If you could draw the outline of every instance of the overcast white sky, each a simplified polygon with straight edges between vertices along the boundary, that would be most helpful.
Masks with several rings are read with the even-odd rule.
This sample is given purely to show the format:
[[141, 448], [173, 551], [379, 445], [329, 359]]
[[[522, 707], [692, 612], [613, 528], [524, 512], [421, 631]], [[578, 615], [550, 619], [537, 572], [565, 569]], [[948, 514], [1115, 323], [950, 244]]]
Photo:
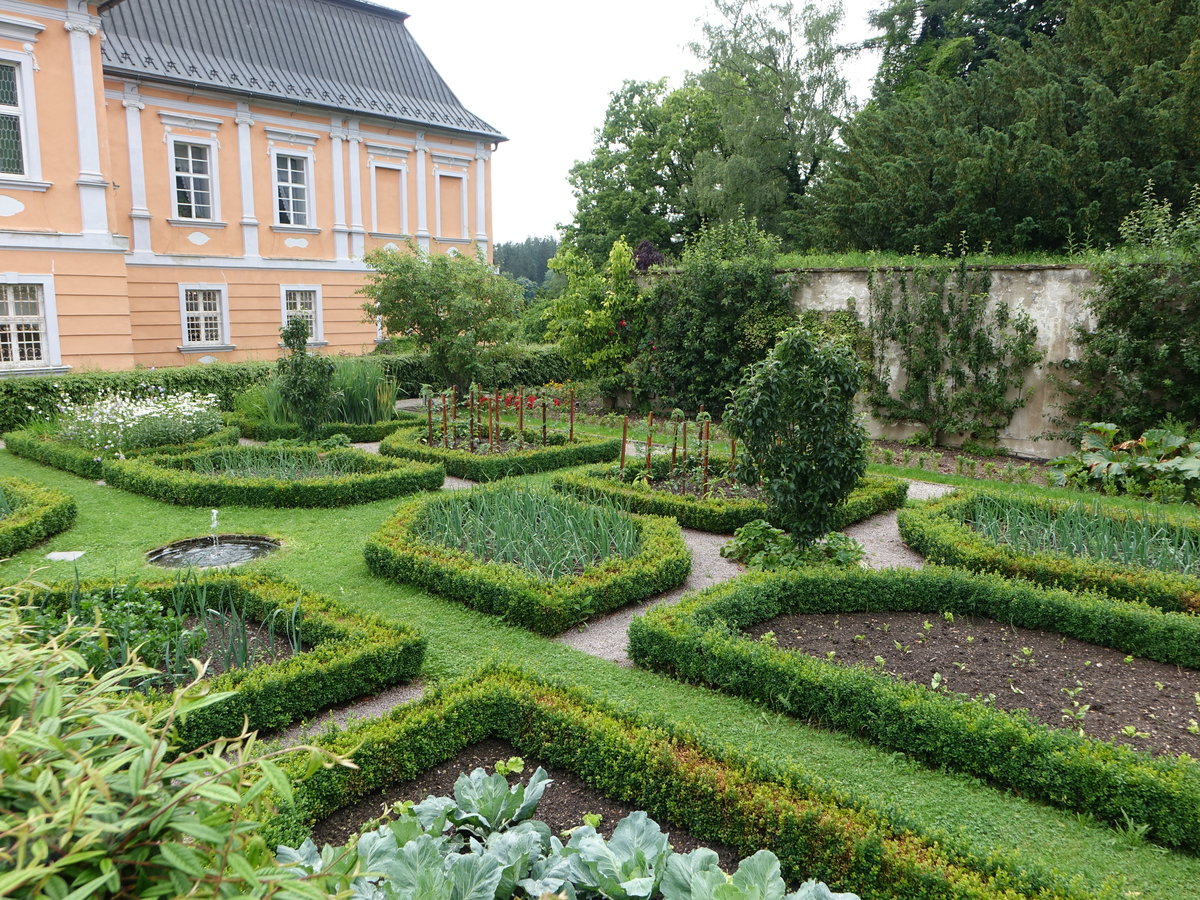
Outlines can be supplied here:
[[[699, 68], [687, 45], [700, 36], [698, 20], [710, 11], [707, 0], [608, 0], [598, 4], [573, 0], [375, 0], [409, 13], [408, 29], [465, 106], [509, 137], [494, 156], [494, 240], [501, 242], [552, 234], [558, 224], [569, 221], [575, 205], [566, 179], [573, 162], [589, 157], [596, 128], [601, 126], [610, 95], [626, 80], [650, 80], [666, 77], [677, 85], [685, 72]], [[869, 35], [866, 13], [884, 5], [884, 0], [845, 0], [844, 41], [859, 41]], [[847, 70], [857, 97], [866, 96], [876, 61], [861, 59]]]

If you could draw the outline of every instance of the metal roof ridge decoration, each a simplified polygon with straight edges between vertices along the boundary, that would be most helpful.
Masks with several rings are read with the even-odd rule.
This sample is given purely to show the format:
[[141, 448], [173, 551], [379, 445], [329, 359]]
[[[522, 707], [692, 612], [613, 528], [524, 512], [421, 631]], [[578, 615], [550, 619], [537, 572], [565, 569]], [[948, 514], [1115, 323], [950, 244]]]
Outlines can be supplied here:
[[205, 0], [121, 0], [104, 8], [102, 56], [104, 71], [120, 76], [176, 83], [450, 130], [495, 141], [506, 140], [500, 132], [464, 107], [417, 44], [404, 24], [407, 14], [364, 0]]

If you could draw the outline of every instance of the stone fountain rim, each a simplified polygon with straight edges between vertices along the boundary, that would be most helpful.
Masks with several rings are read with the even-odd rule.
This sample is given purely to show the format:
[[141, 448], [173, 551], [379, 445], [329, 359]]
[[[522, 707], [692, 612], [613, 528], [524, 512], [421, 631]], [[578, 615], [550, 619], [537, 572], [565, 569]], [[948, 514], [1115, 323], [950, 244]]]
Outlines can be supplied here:
[[[145, 554], [148, 562], [157, 565], [157, 560], [166, 552], [171, 550], [190, 549], [211, 544], [215, 541], [219, 544], [224, 539], [236, 539], [248, 543], [254, 543], [272, 550], [279, 550], [282, 546], [282, 542], [278, 539], [267, 535], [246, 533], [219, 533], [215, 535], [206, 535], [180, 539], [151, 550]], [[204, 568], [222, 569], [233, 567], [244, 563], [234, 563], [223, 566], [209, 566]]]

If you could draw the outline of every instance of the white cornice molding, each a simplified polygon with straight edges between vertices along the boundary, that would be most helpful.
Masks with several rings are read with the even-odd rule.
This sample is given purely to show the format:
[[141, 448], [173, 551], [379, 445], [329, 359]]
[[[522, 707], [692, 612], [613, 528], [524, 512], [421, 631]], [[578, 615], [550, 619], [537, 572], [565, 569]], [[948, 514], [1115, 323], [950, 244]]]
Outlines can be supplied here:
[[400, 146], [382, 143], [376, 141], [366, 140], [364, 145], [367, 152], [370, 155], [400, 159], [405, 159], [409, 156], [411, 151], [409, 147]]
[[36, 42], [40, 33], [45, 30], [45, 25], [36, 21], [0, 14], [0, 37], [23, 43], [29, 43]]
[[268, 126], [264, 130], [269, 140], [306, 146], [314, 146], [320, 138], [319, 134], [310, 133]]
[[89, 37], [96, 36], [100, 30], [98, 26], [89, 22], [81, 21], [68, 21], [64, 23], [65, 31], [84, 34]]
[[192, 130], [205, 131], [216, 133], [223, 123], [221, 119], [189, 114], [178, 114], [160, 110], [158, 114], [163, 124], [169, 128], [176, 127]]
[[435, 167], [440, 165], [444, 166], [467, 167], [470, 162], [470, 157], [461, 156], [435, 151], [432, 156]]

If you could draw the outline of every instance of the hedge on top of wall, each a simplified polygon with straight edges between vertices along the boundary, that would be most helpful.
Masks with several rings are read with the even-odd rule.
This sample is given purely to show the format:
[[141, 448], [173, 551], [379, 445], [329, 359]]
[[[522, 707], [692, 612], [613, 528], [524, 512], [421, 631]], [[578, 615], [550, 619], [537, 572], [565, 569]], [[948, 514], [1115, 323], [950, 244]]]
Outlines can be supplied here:
[[[232, 692], [231, 696], [194, 712], [178, 724], [180, 743], [193, 748], [223, 736], [237, 736], [247, 721], [249, 729], [264, 731], [289, 725], [329, 708], [417, 678], [424, 660], [425, 641], [417, 631], [405, 625], [352, 610], [329, 597], [306, 591], [296, 584], [258, 575], [218, 575], [200, 578], [193, 583], [228, 592], [226, 597], [254, 621], [264, 621], [276, 611], [287, 617], [299, 608], [302, 652], [286, 659], [227, 672], [207, 680], [213, 693]], [[127, 582], [101, 580], [53, 585], [48, 592], [33, 593], [31, 599], [53, 607], [64, 608], [74, 590], [104, 589]], [[178, 581], [139, 581], [137, 585], [167, 605]]]
[[[484, 351], [487, 360], [481, 368], [485, 373], [480, 385], [484, 389], [527, 387], [537, 387], [554, 382], [565, 382], [574, 377], [573, 368], [556, 345], [530, 345], [510, 344]], [[422, 386], [428, 384], [437, 390], [447, 386], [436, 383], [426, 355], [417, 353], [390, 354], [383, 353], [378, 355], [389, 377], [396, 381], [401, 396], [417, 396]]]
[[[1049, 552], [1028, 552], [990, 540], [964, 522], [964, 517], [978, 491], [966, 492], [958, 491], [920, 507], [902, 510], [898, 518], [899, 530], [904, 541], [931, 562], [1030, 580], [1042, 585], [1077, 590], [1100, 591], [1120, 599], [1145, 602], [1169, 611], [1200, 613], [1200, 578], [1141, 566], [1112, 563], [1104, 560]], [[1071, 502], [1044, 498], [1005, 498], [1009, 501], [1033, 505], [1049, 511], [1066, 506]], [[1176, 520], [1200, 533], [1200, 519], [1186, 518]], [[1100, 508], [1097, 514], [1124, 517], [1130, 512]]]
[[[41, 431], [27, 430], [5, 433], [3, 437], [7, 449], [16, 455], [90, 479], [98, 479], [102, 477], [104, 459], [95, 452]], [[240, 435], [237, 428], [226, 427], [190, 443], [174, 445], [161, 445], [128, 451], [128, 457], [132, 459], [144, 456], [182, 454], [213, 448], [237, 446]]]
[[74, 499], [62, 492], [50, 489], [21, 478], [0, 477], [0, 490], [7, 506], [13, 511], [8, 515], [0, 517], [0, 559], [9, 557], [71, 527], [75, 521], [77, 509]]
[[1194, 666], [1200, 661], [1200, 619], [1102, 596], [1045, 590], [1027, 583], [949, 569], [863, 571], [822, 568], [786, 573], [752, 574], [689, 596], [676, 605], [660, 606], [633, 620], [629, 630], [630, 656], [637, 664], [763, 702], [796, 718], [848, 733], [943, 768], [961, 772], [1117, 825], [1132, 821], [1148, 827], [1151, 839], [1170, 846], [1200, 851], [1200, 764], [1187, 758], [1158, 757], [1045, 725], [965, 696], [938, 691], [859, 666], [849, 666], [748, 638], [741, 630], [784, 614], [900, 611], [986, 616], [1022, 627], [1044, 629], [1170, 663]]
[[356, 768], [326, 767], [307, 777], [302, 759], [281, 764], [294, 782], [294, 804], [268, 823], [265, 836], [269, 844], [299, 845], [314, 823], [348, 805], [409, 780], [492, 736], [510, 742], [520, 754], [573, 773], [601, 794], [633, 804], [658, 821], [675, 823], [701, 841], [725, 843], [744, 856], [766, 847], [779, 857], [784, 878], [791, 884], [815, 877], [836, 890], [852, 890], [876, 900], [1082, 900], [1093, 895], [1060, 876], [1036, 870], [1002, 851], [983, 859], [958, 838], [905, 823], [896, 809], [876, 810], [800, 767], [737, 754], [678, 724], [658, 721], [609, 705], [591, 694], [509, 668], [492, 667], [448, 685], [420, 701], [312, 741], [319, 747], [352, 757]]

